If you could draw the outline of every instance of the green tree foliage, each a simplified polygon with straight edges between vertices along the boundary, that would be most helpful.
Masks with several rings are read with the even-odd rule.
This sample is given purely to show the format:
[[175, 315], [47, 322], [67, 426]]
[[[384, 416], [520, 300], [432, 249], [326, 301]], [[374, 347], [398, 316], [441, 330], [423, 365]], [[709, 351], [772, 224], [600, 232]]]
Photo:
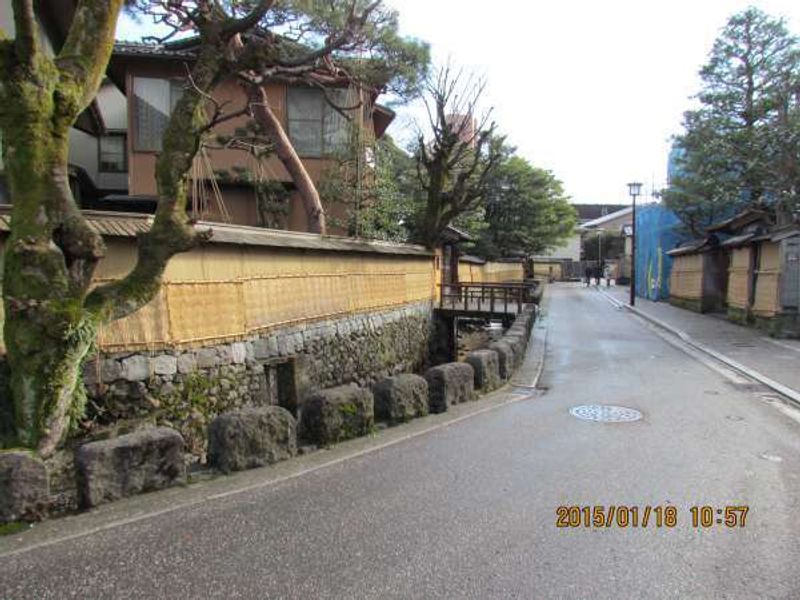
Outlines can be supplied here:
[[693, 234], [700, 235], [710, 223], [743, 207], [756, 205], [769, 206], [782, 213], [797, 208], [800, 166], [798, 118], [800, 107], [800, 49], [797, 38], [789, 33], [783, 20], [775, 19], [755, 8], [749, 8], [730, 19], [714, 43], [708, 62], [701, 70], [702, 87], [698, 96], [700, 107], [685, 114], [683, 134], [676, 137], [676, 146], [680, 151], [676, 166], [677, 173], [665, 194], [665, 201]]
[[489, 259], [504, 256], [535, 255], [557, 246], [574, 233], [577, 220], [577, 213], [566, 197], [561, 182], [549, 171], [534, 167], [523, 158], [513, 154], [513, 150], [507, 147], [503, 149], [506, 156], [489, 178], [483, 208], [486, 226], [480, 236], [476, 252]]
[[409, 226], [413, 222], [415, 211], [419, 205], [421, 194], [416, 175], [414, 159], [404, 150], [396, 145], [393, 139], [387, 135], [380, 139], [375, 146], [375, 165], [374, 182], [371, 190], [370, 201], [365, 208], [362, 220], [362, 230], [365, 237], [395, 241], [407, 241], [410, 236]]
[[413, 217], [416, 204], [419, 199], [419, 190], [413, 158], [397, 146], [389, 134], [366, 146], [359, 141], [358, 131], [351, 136], [352, 143], [332, 158], [330, 166], [325, 170], [318, 186], [321, 198], [332, 224], [344, 230], [349, 236], [392, 241], [407, 241], [409, 237], [408, 224]]
[[620, 232], [598, 230], [590, 232], [583, 236], [581, 245], [583, 259], [589, 261], [598, 261], [602, 262], [608, 259], [616, 259], [624, 254], [625, 238]]

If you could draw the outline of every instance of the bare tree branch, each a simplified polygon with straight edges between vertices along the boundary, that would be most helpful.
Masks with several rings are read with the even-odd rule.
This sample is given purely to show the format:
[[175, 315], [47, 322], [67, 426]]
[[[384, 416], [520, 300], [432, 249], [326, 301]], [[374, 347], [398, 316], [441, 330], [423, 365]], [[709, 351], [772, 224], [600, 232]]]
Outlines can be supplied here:
[[432, 138], [428, 143], [420, 131], [416, 153], [417, 175], [426, 194], [426, 210], [419, 227], [423, 243], [432, 248], [438, 243], [444, 230], [453, 219], [475, 208], [484, 198], [489, 176], [498, 165], [500, 156], [495, 124], [489, 122], [490, 111], [486, 111], [480, 119], [475, 119], [486, 83], [484, 79], [464, 74], [463, 70], [454, 71], [448, 63], [427, 81], [425, 104]]

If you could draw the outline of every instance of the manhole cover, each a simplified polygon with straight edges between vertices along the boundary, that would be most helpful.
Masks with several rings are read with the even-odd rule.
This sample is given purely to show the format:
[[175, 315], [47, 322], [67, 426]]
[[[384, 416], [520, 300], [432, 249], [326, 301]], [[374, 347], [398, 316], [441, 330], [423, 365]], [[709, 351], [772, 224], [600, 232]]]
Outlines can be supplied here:
[[629, 422], [636, 421], [642, 418], [642, 413], [634, 409], [623, 407], [607, 405], [582, 405], [570, 408], [570, 414], [580, 419], [601, 422]]

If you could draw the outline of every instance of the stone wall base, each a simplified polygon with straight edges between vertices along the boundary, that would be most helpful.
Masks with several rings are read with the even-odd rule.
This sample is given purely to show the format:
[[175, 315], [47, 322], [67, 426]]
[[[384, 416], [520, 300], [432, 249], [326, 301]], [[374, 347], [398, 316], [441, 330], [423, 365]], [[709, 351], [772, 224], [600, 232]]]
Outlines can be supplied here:
[[249, 406], [283, 406], [297, 419], [303, 401], [311, 391], [352, 383], [366, 388], [386, 377], [402, 373], [422, 372], [428, 364], [433, 326], [432, 307], [429, 302], [277, 329], [240, 341], [184, 350], [171, 350], [155, 353], [119, 353], [99, 356], [87, 363], [84, 373], [89, 399], [83, 437], [109, 437], [145, 426], [163, 425], [176, 429], [185, 438], [188, 460], [204, 462], [207, 449], [207, 427], [217, 415]]
[[702, 300], [700, 299], [696, 299], [682, 298], [674, 296], [669, 296], [669, 303], [674, 306], [700, 313], [705, 312]]
[[800, 315], [797, 313], [780, 313], [770, 317], [755, 315], [749, 310], [736, 307], [728, 307], [727, 316], [729, 320], [735, 323], [746, 326], [752, 326], [764, 332], [773, 337], [780, 338], [800, 338]]

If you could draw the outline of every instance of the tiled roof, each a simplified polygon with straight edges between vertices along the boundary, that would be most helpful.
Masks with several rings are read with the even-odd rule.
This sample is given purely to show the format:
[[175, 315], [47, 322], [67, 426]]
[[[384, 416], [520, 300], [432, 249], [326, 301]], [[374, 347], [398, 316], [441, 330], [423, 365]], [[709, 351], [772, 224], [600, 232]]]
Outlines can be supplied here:
[[752, 223], [767, 220], [768, 216], [765, 211], [754, 209], [747, 209], [731, 217], [706, 228], [708, 232], [718, 231], [728, 233], [736, 233], [741, 229]]
[[121, 41], [123, 42], [115, 42], [113, 55], [120, 57], [155, 57], [171, 59], [193, 59], [195, 55], [194, 49], [188, 48], [173, 48], [168, 45], [138, 42]]
[[[212, 230], [212, 237], [209, 243], [219, 243], [313, 250], [335, 250], [339, 251], [404, 255], [432, 256], [431, 252], [422, 246], [360, 239], [340, 236], [321, 236], [316, 234], [201, 221], [194, 226], [199, 230]], [[91, 229], [102, 235], [112, 237], [134, 237], [149, 230], [153, 217], [149, 215], [103, 211], [83, 210]], [[0, 232], [8, 232], [10, 228], [10, 205], [0, 205]]]
[[673, 257], [690, 254], [694, 254], [710, 250], [712, 248], [716, 245], [716, 239], [713, 235], [705, 238], [695, 239], [667, 252], [668, 255]]
[[[89, 225], [96, 233], [106, 236], [117, 237], [133, 237], [149, 230], [152, 216], [132, 213], [116, 213], [96, 211], [84, 211]], [[10, 231], [10, 206], [4, 204], [0, 209], [0, 231], [5, 232]]]
[[632, 215], [632, 207], [626, 207], [589, 221], [580, 224], [582, 228], [590, 228], [597, 227], [606, 223], [627, 215]]
[[755, 234], [753, 233], [747, 233], [732, 237], [724, 241], [720, 245], [723, 247], [738, 247], [745, 244], [746, 242], [751, 241]]
[[580, 221], [584, 221], [596, 219], [606, 215], [620, 210], [627, 207], [627, 204], [574, 204]]
[[485, 260], [479, 257], [471, 255], [459, 255], [459, 262], [471, 263], [476, 264], [485, 264], [486, 262]]

